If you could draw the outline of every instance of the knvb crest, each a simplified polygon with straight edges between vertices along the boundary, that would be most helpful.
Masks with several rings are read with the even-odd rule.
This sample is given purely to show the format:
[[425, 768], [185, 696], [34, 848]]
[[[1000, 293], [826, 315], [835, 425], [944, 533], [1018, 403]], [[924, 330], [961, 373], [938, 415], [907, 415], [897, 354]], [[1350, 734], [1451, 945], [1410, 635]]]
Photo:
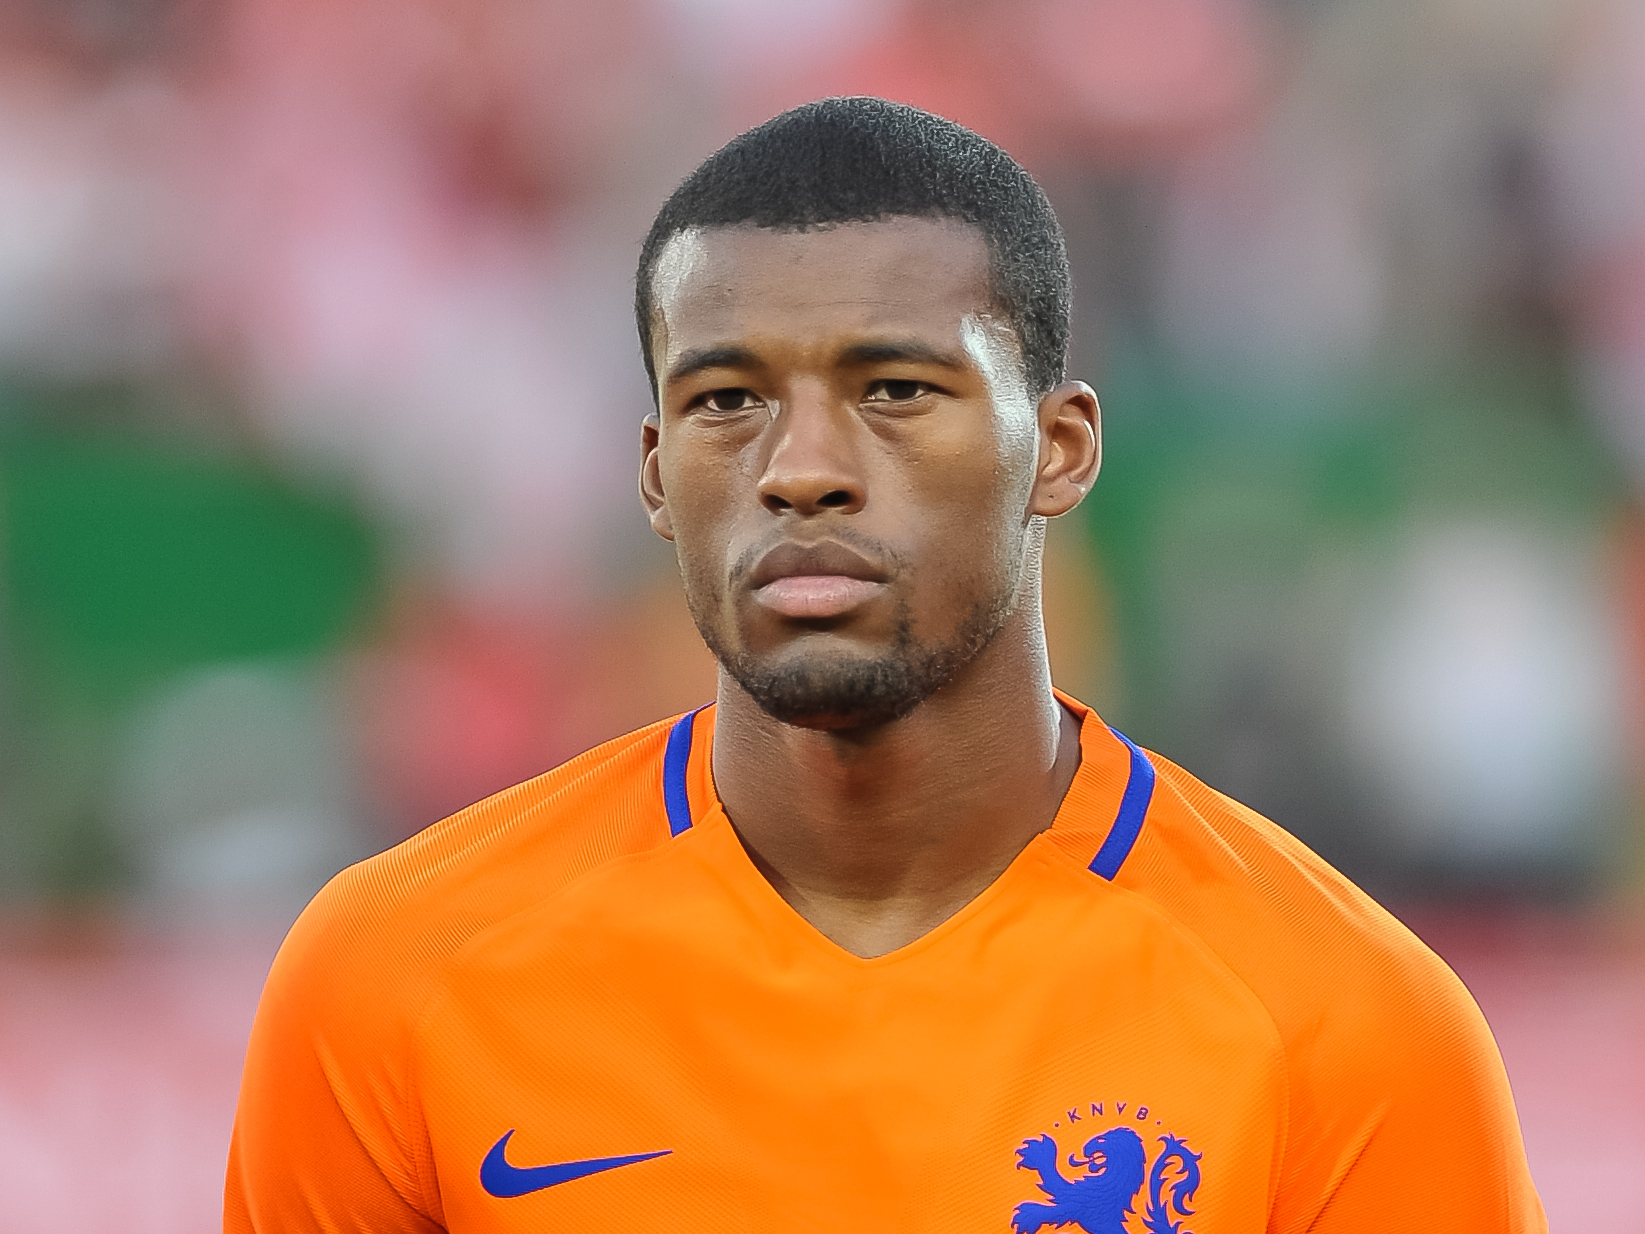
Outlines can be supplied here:
[[1183, 1227], [1201, 1180], [1200, 1154], [1193, 1152], [1185, 1142], [1168, 1133], [1157, 1137], [1160, 1146], [1150, 1168], [1148, 1147], [1137, 1131], [1123, 1124], [1085, 1139], [1078, 1156], [1070, 1152], [1066, 1164], [1074, 1176], [1066, 1176], [1059, 1167], [1059, 1147], [1048, 1133], [1026, 1140], [1017, 1150], [1018, 1168], [1038, 1174], [1038, 1186], [1049, 1201], [1019, 1203], [1011, 1217], [1015, 1234], [1033, 1234], [1045, 1228], [1073, 1227], [1091, 1234], [1132, 1234], [1128, 1222], [1146, 1182], [1147, 1194], [1141, 1218], [1146, 1234], [1193, 1234]]

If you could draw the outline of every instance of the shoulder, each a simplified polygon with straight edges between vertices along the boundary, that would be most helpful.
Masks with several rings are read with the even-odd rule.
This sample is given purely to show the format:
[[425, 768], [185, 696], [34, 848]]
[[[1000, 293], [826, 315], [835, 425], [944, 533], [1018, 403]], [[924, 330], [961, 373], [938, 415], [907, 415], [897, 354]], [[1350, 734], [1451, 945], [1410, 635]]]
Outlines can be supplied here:
[[[1149, 753], [1155, 779], [1137, 838], [1111, 881], [1115, 887], [1145, 899], [1178, 929], [1192, 936], [1251, 991], [1267, 1011], [1305, 1090], [1314, 1062], [1335, 1069], [1331, 1052], [1357, 1054], [1356, 1070], [1365, 1073], [1382, 1061], [1401, 1066], [1400, 1041], [1431, 1027], [1489, 1043], [1482, 1020], [1469, 995], [1444, 963], [1386, 910], [1298, 840], [1266, 818], [1212, 788], [1163, 757]], [[1102, 835], [1085, 828], [1061, 833], [1061, 844], [1083, 863]]]
[[450, 961], [475, 935], [533, 907], [606, 863], [665, 842], [670, 835], [662, 799], [661, 769], [671, 721], [664, 721], [597, 747], [544, 774], [481, 801], [388, 850], [342, 871], [317, 894], [292, 928], [276, 960], [265, 997], [298, 998], [316, 1028], [345, 1041], [379, 1038], [413, 1018]]
[[532, 909], [615, 860], [662, 845], [670, 837], [661, 779], [671, 724], [665, 722], [608, 743], [541, 776], [473, 805], [405, 842], [336, 875], [301, 914], [276, 957], [252, 1028], [237, 1115], [229, 1196], [230, 1212], [261, 1212], [263, 1228], [309, 1228], [318, 1214], [340, 1203], [355, 1219], [369, 1212], [371, 1228], [432, 1229], [440, 1226], [439, 1190], [417, 1097], [415, 1032], [453, 966], [478, 935]]
[[1276, 1211], [1279, 1228], [1311, 1228], [1324, 1209], [1380, 1212], [1383, 1201], [1365, 1198], [1385, 1191], [1412, 1204], [1447, 1187], [1440, 1164], [1459, 1144], [1477, 1161], [1480, 1213], [1494, 1213], [1480, 1229], [1536, 1229], [1536, 1212], [1505, 1072], [1488, 1026], [1470, 994], [1445, 963], [1381, 906], [1284, 830], [1158, 756], [1151, 756], [1159, 774], [1147, 823], [1115, 883], [1150, 899], [1221, 958], [1265, 1006], [1284, 1045], [1288, 1090], [1287, 1150]]
[[1154, 900], [1222, 956], [1262, 998], [1286, 1036], [1317, 1020], [1325, 1008], [1381, 1019], [1394, 1011], [1388, 998], [1413, 999], [1432, 1011], [1461, 998], [1471, 1009], [1472, 1001], [1446, 965], [1395, 917], [1289, 833], [1261, 815], [1208, 786], [1168, 760], [1152, 754], [1158, 774], [1145, 828], [1115, 881]]

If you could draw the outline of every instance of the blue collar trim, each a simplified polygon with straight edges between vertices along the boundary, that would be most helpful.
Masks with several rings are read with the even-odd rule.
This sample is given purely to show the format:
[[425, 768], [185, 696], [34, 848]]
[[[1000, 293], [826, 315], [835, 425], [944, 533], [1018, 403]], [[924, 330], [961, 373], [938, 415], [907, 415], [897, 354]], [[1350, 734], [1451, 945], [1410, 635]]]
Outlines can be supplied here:
[[1156, 776], [1155, 769], [1145, 753], [1118, 730], [1109, 729], [1126, 746], [1130, 754], [1130, 768], [1127, 782], [1117, 814], [1108, 834], [1088, 868], [1105, 879], [1113, 880], [1130, 853], [1141, 831], [1154, 788]]
[[[1109, 730], [1125, 744], [1130, 754], [1130, 771], [1118, 812], [1106, 838], [1088, 868], [1109, 881], [1115, 877], [1139, 837], [1152, 796], [1156, 775], [1154, 767], [1144, 752], [1116, 729]], [[687, 776], [696, 716], [704, 708], [699, 708], [678, 719], [669, 734], [664, 755], [662, 779], [663, 794], [671, 835], [679, 836], [692, 826]]]
[[677, 837], [692, 826], [690, 803], [687, 788], [687, 772], [692, 744], [695, 717], [704, 708], [698, 707], [677, 721], [670, 732], [665, 749], [662, 779], [663, 794], [671, 835]]

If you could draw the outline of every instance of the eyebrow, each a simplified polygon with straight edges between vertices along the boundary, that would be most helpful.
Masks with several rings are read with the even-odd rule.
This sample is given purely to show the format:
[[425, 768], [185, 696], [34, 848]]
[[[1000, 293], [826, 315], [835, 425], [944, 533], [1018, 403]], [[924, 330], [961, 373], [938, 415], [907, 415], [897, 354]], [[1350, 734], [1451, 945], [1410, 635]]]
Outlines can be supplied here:
[[[883, 363], [926, 363], [953, 370], [965, 368], [965, 360], [958, 354], [915, 340], [889, 340], [855, 344], [845, 349], [840, 358], [846, 363], [854, 365], [869, 365]], [[753, 350], [737, 345], [720, 345], [686, 350], [666, 373], [667, 381], [678, 381], [705, 370], [719, 368], [759, 368], [760, 362]]]
[[950, 369], [966, 368], [965, 360], [958, 354], [914, 340], [898, 340], [861, 343], [847, 348], [841, 356], [846, 362], [861, 365], [902, 362], [931, 364]]
[[732, 345], [692, 349], [685, 351], [667, 372], [667, 380], [676, 381], [704, 370], [715, 368], [749, 368], [758, 366], [757, 357], [748, 348]]

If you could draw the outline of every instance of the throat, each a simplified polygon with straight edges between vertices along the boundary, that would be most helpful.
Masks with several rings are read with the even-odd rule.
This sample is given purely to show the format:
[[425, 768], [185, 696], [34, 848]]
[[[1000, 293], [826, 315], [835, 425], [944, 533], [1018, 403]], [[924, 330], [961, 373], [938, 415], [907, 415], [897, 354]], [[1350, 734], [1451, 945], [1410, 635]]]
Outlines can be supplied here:
[[964, 723], [945, 725], [946, 733], [921, 732], [913, 726], [876, 744], [845, 745], [822, 733], [754, 728], [739, 731], [717, 716], [714, 770], [719, 795], [740, 843], [756, 869], [799, 917], [841, 949], [866, 960], [889, 954], [922, 938], [965, 909], [1000, 878], [1034, 837], [1051, 826], [1079, 765], [1079, 720], [1052, 699], [1037, 740], [1029, 723], [1008, 728]]

